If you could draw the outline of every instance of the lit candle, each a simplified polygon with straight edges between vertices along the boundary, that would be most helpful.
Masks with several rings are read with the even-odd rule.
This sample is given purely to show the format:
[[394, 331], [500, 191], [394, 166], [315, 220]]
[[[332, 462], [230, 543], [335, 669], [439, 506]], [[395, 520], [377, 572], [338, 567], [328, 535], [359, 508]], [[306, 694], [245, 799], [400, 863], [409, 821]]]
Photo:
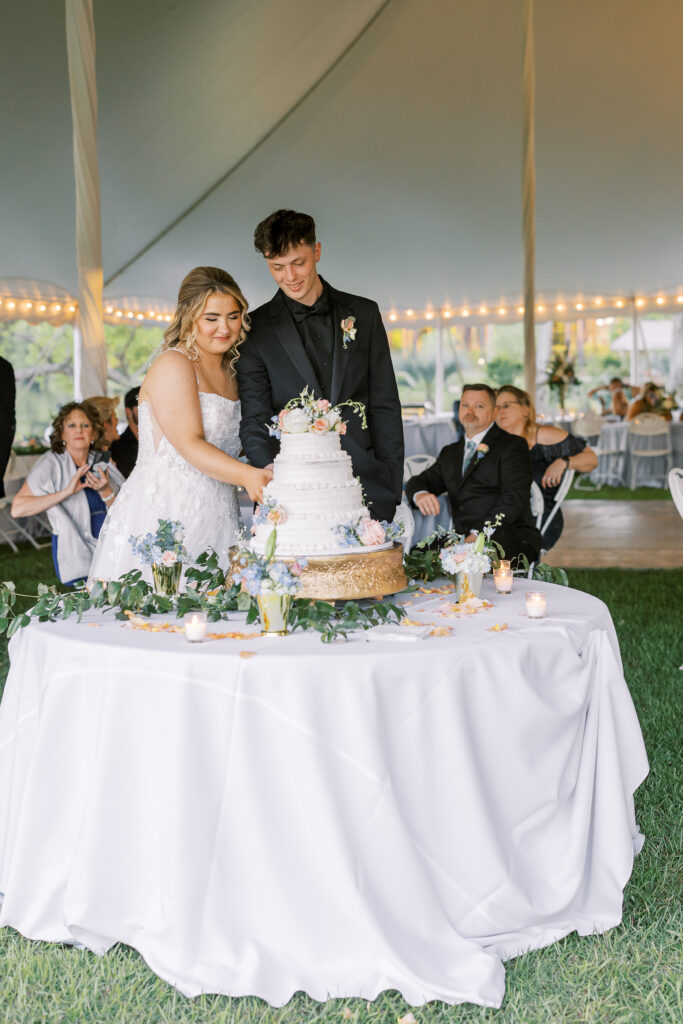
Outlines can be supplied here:
[[184, 625], [186, 640], [192, 643], [201, 642], [205, 639], [207, 631], [207, 614], [204, 612], [192, 612], [184, 615]]
[[509, 560], [501, 559], [498, 564], [498, 567], [502, 569], [509, 570], [511, 569], [511, 561]]
[[501, 566], [493, 569], [493, 573], [495, 588], [496, 592], [500, 594], [508, 594], [512, 591], [513, 574], [511, 569]]
[[526, 605], [527, 617], [534, 619], [539, 619], [545, 617], [546, 607], [546, 601], [545, 594], [541, 592], [526, 592]]

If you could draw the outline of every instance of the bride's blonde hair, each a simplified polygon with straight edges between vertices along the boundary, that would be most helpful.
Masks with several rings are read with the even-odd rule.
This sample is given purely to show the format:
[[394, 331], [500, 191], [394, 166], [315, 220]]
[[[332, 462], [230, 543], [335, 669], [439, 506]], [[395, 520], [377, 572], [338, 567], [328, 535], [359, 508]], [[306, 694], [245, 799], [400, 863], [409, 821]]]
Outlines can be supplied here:
[[214, 294], [229, 295], [235, 299], [240, 309], [242, 326], [237, 342], [225, 355], [233, 371], [239, 356], [239, 348], [244, 341], [251, 326], [247, 311], [248, 304], [240, 288], [232, 276], [222, 269], [214, 267], [196, 267], [187, 274], [180, 286], [176, 310], [171, 323], [164, 333], [163, 351], [180, 346], [191, 360], [196, 360], [199, 356], [196, 340], [198, 331], [197, 320], [206, 306], [207, 299]]

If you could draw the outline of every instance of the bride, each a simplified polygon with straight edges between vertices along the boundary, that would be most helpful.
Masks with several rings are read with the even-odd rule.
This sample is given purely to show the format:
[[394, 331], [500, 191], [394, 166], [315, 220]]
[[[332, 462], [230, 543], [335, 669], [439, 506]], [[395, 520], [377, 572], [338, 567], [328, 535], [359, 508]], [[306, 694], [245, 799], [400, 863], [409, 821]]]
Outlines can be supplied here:
[[141, 568], [146, 579], [151, 580], [150, 566], [142, 566], [130, 547], [129, 538], [155, 532], [160, 518], [179, 521], [185, 529], [184, 544], [193, 559], [210, 546], [218, 553], [222, 568], [228, 564], [227, 550], [235, 541], [241, 524], [236, 487], [243, 486], [253, 501], [261, 501], [263, 488], [273, 473], [238, 462], [240, 411], [235, 366], [249, 326], [246, 300], [233, 278], [226, 271], [211, 267], [197, 267], [181, 283], [175, 315], [164, 335], [163, 349], [145, 376], [139, 395], [139, 448], [136, 466], [123, 487], [102, 528], [90, 570], [90, 578], [116, 579], [131, 569]]

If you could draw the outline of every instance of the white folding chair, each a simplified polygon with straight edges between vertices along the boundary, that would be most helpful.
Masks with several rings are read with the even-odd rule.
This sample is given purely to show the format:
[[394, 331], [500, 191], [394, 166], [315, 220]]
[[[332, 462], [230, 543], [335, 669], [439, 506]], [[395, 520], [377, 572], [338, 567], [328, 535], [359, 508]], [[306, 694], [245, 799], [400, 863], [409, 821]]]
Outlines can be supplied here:
[[427, 454], [418, 454], [407, 456], [404, 461], [404, 483], [407, 483], [410, 478], [420, 473], [435, 463], [437, 457]]
[[[6, 496], [0, 499], [0, 535], [16, 554], [19, 550], [11, 536], [18, 534], [25, 539], [29, 541], [34, 548], [39, 549], [44, 546], [38, 543], [35, 538], [21, 523], [18, 519], [12, 518], [9, 510], [12, 502], [12, 496]], [[11, 534], [6, 531], [11, 529]]]
[[666, 468], [664, 474], [653, 474], [654, 478], [661, 476], [665, 484], [669, 472], [673, 467], [671, 439], [669, 423], [655, 414], [645, 414], [637, 417], [630, 422], [628, 434], [628, 447], [630, 458], [630, 474], [629, 485], [630, 489], [635, 489], [638, 473], [639, 464], [646, 464], [641, 461], [656, 458], [664, 458]]
[[[531, 512], [535, 519], [535, 524], [542, 537], [559, 510], [571, 487], [575, 474], [574, 470], [568, 468], [563, 475], [562, 480], [555, 495], [552, 509], [544, 520], [545, 508], [544, 498], [541, 487], [534, 481], [531, 486], [530, 496]], [[531, 580], [536, 562], [530, 565], [528, 576]], [[541, 547], [541, 556], [547, 549]]]
[[404, 552], [409, 552], [412, 545], [412, 539], [414, 534], [415, 524], [413, 513], [408, 504], [407, 500], [405, 496], [397, 507], [393, 522], [402, 524], [404, 527], [404, 531], [401, 537], [399, 538], [404, 548]]
[[671, 494], [679, 514], [683, 517], [683, 469], [679, 468], [672, 468], [668, 475], [668, 483]]
[[[573, 433], [577, 436], [584, 438], [600, 460], [600, 455], [617, 454], [616, 452], [603, 451], [600, 447], [600, 436], [604, 421], [602, 417], [592, 411], [588, 411], [579, 414], [573, 426]], [[589, 491], [598, 490], [603, 486], [604, 480], [600, 477], [599, 466], [590, 474], [578, 474], [575, 485], [575, 489]], [[592, 480], [592, 486], [587, 482]]]

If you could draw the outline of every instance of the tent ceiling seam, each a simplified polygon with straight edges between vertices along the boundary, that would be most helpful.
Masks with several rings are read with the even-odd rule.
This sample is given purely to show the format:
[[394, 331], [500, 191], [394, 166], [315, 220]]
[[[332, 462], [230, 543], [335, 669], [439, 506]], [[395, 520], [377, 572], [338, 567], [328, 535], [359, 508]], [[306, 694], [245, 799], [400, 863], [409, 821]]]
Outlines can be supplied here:
[[289, 109], [285, 112], [271, 128], [266, 131], [248, 151], [188, 207], [116, 271], [104, 281], [104, 287], [108, 286], [155, 246], [193, 212], [220, 187], [295, 113], [335, 70], [381, 16], [393, 0], [384, 0], [372, 16], [332, 63]]

